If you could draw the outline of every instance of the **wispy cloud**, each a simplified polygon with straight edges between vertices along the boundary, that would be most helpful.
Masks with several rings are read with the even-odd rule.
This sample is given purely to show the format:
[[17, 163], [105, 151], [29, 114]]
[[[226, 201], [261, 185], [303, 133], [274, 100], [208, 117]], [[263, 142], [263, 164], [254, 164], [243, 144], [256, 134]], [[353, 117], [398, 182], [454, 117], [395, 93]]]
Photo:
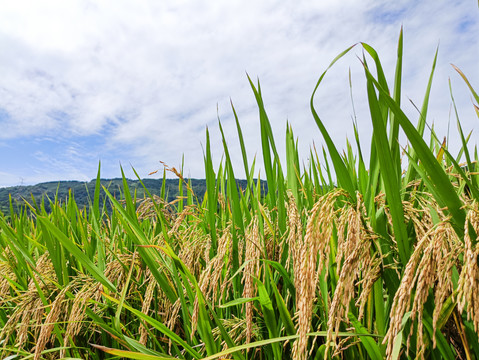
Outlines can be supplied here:
[[[24, 174], [35, 160], [39, 162], [30, 181], [94, 177], [99, 158], [104, 160], [104, 176], [118, 176], [118, 163], [134, 165], [143, 175], [156, 168], [161, 160], [176, 166], [185, 154], [185, 170], [193, 176], [203, 177], [201, 145], [207, 125], [212, 132], [215, 160], [219, 162], [222, 152], [217, 127], [217, 107], [231, 146], [238, 147], [229, 102], [232, 98], [243, 126], [250, 157], [260, 151], [257, 112], [245, 73], [260, 78], [267, 108], [281, 149], [286, 120], [291, 123], [305, 151], [314, 139], [318, 146], [322, 141], [309, 112], [308, 101], [318, 76], [338, 53], [355, 42], [364, 41], [377, 48], [389, 75], [393, 75], [398, 32], [402, 24], [405, 29], [404, 100], [405, 109], [415, 117], [415, 110], [408, 102], [408, 97], [420, 105], [436, 45], [440, 42], [440, 54], [431, 103], [431, 117], [440, 129], [447, 129], [449, 105], [447, 78], [451, 75], [465, 129], [473, 129], [475, 122], [466, 89], [448, 64], [453, 62], [464, 70], [472, 80], [478, 78], [477, 60], [479, 55], [477, 8], [473, 2], [456, 1], [446, 2], [405, 0], [393, 2], [357, 1], [231, 1], [227, 2], [195, 1], [55, 1], [41, 2], [19, 1], [3, 3], [0, 15], [0, 47], [5, 50], [0, 58], [0, 141], [13, 146], [14, 141], [49, 136], [60, 141], [54, 146], [45, 141], [29, 155], [24, 153]], [[353, 53], [332, 69], [318, 95], [318, 109], [336, 141], [343, 143], [346, 136], [352, 135], [348, 72], [351, 67], [356, 105], [362, 138], [367, 142], [371, 131], [363, 98], [364, 86], [359, 62]], [[16, 180], [21, 168], [20, 164], [0, 169]], [[233, 156], [240, 160], [238, 151]]]

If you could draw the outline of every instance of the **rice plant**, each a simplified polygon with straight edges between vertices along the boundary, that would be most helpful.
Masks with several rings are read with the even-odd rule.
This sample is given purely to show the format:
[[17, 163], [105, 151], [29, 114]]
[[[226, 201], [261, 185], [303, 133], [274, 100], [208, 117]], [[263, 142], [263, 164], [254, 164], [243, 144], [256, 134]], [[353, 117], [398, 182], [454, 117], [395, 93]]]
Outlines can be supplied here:
[[[142, 199], [131, 193], [124, 175], [120, 198], [115, 198], [107, 188], [101, 188], [99, 167], [95, 191], [88, 209], [78, 207], [72, 192], [67, 199], [53, 199], [48, 213], [44, 203], [29, 202], [22, 210], [0, 215], [0, 350], [2, 358], [47, 359], [69, 358], [86, 359], [122, 358], [139, 359], [406, 359], [479, 359], [479, 248], [476, 243], [479, 226], [477, 148], [472, 152], [458, 120], [462, 149], [454, 156], [432, 130], [428, 140], [425, 135], [429, 98], [437, 54], [434, 59], [417, 125], [400, 110], [403, 35], [401, 30], [394, 84], [388, 84], [377, 52], [366, 43], [357, 44], [365, 51], [361, 61], [367, 83], [367, 98], [373, 129], [369, 160], [363, 159], [363, 150], [355, 128], [356, 151], [349, 142], [344, 153], [337, 149], [315, 107], [315, 95], [329, 69], [354, 47], [349, 48], [337, 56], [319, 79], [310, 101], [311, 112], [326, 145], [322, 152], [312, 147], [307, 165], [300, 164], [297, 141], [290, 126], [286, 130], [286, 164], [281, 163], [259, 84], [248, 78], [258, 106], [264, 171], [268, 189], [262, 188], [255, 159], [247, 159], [240, 121], [232, 104], [248, 186], [240, 189], [220, 121], [225, 160], [214, 170], [208, 129], [204, 157], [207, 192], [200, 201], [180, 170], [164, 167], [178, 177], [179, 198], [169, 204], [164, 190], [160, 197], [149, 194]], [[472, 93], [479, 116], [479, 98], [465, 74], [456, 69]], [[401, 130], [409, 142], [402, 146], [398, 142]]]

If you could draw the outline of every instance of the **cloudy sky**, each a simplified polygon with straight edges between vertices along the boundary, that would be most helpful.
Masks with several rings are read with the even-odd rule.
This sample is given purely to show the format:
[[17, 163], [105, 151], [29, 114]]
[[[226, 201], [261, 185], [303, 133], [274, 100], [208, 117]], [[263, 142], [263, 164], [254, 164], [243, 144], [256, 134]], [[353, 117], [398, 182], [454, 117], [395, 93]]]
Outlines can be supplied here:
[[[403, 107], [415, 122], [418, 115], [409, 99], [420, 108], [435, 51], [439, 44], [438, 63], [432, 91], [428, 123], [433, 124], [441, 136], [446, 135], [450, 123], [450, 146], [457, 144], [455, 120], [450, 114], [451, 99], [448, 84], [450, 79], [464, 130], [473, 132], [472, 143], [477, 144], [479, 127], [466, 86], [450, 64], [458, 65], [479, 91], [479, 8], [476, 0], [315, 1], [299, 0], [233, 0], [227, 1], [193, 0], [90, 1], [86, 0], [0, 1], [0, 187], [57, 180], [91, 180], [101, 159], [103, 177], [118, 177], [121, 163], [131, 178], [131, 165], [143, 176], [162, 167], [160, 161], [179, 168], [184, 154], [184, 175], [204, 178], [202, 147], [205, 143], [205, 128], [209, 127], [215, 164], [221, 160], [222, 148], [217, 116], [221, 119], [238, 174], [242, 178], [239, 147], [230, 105], [232, 99], [242, 125], [249, 157], [260, 156], [258, 111], [246, 74], [260, 81], [265, 103], [280, 152], [284, 153], [284, 135], [287, 122], [291, 123], [305, 160], [311, 145], [322, 146], [323, 141], [309, 110], [309, 100], [318, 78], [335, 56], [352, 44], [362, 41], [371, 45], [378, 51], [390, 82], [394, 74], [398, 34], [402, 24], [404, 29]], [[340, 150], [353, 133], [348, 74], [352, 73], [354, 103], [362, 142], [369, 148], [371, 125], [364, 98], [365, 84], [360, 62], [361, 49], [358, 45], [329, 72], [317, 94], [317, 109]]]

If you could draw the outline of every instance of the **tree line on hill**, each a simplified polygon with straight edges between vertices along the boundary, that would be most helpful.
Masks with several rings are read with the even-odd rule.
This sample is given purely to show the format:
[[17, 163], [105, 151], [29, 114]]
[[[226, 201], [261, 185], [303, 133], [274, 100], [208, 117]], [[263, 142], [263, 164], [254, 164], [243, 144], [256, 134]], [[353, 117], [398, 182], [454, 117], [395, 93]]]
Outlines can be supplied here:
[[[45, 182], [30, 186], [17, 186], [0, 188], [0, 211], [6, 214], [10, 212], [10, 195], [15, 210], [24, 205], [26, 201], [30, 203], [34, 201], [39, 204], [43, 198], [46, 211], [50, 211], [50, 200], [67, 201], [70, 190], [79, 208], [88, 208], [94, 196], [96, 179], [89, 182], [73, 181], [59, 181]], [[121, 178], [113, 179], [101, 179], [101, 185], [117, 198], [121, 198], [123, 184]], [[165, 179], [165, 199], [169, 202], [175, 200], [179, 195], [179, 179]], [[202, 201], [206, 190], [206, 179], [185, 179], [190, 182], [193, 191], [199, 201]], [[142, 181], [146, 188], [151, 194], [160, 196], [162, 189], [163, 179], [143, 179]], [[132, 195], [136, 191], [137, 199], [142, 199], [146, 196], [144, 188], [139, 180], [133, 180], [127, 179], [128, 186]], [[239, 189], [245, 189], [247, 186], [247, 180], [236, 180]], [[106, 196], [102, 189], [100, 197], [101, 202]], [[261, 187], [266, 191], [266, 182], [262, 181]], [[186, 186], [183, 186], [183, 196], [186, 196]]]

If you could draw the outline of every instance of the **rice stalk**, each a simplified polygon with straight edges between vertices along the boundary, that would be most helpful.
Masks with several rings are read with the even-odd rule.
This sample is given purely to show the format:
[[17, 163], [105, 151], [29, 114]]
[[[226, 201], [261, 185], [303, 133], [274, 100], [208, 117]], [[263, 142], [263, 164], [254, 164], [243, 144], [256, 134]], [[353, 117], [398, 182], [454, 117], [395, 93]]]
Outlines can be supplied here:
[[[475, 332], [479, 334], [479, 247], [476, 240], [472, 237], [479, 233], [479, 210], [476, 200], [471, 205], [467, 215], [464, 232], [465, 230], [464, 243], [465, 247], [464, 256], [464, 262], [460, 276], [457, 292], [457, 305], [460, 312], [466, 311], [468, 320], [472, 322]], [[473, 230], [476, 234], [472, 235]]]
[[[256, 219], [255, 218], [247, 230], [245, 240], [245, 257], [244, 261], [246, 265], [243, 272], [242, 282], [244, 286], [242, 294], [243, 298], [252, 298], [256, 296], [257, 289], [253, 278], [258, 278], [260, 269], [259, 262], [261, 245], [260, 240], [260, 236]], [[253, 303], [249, 301], [244, 304], [245, 311], [246, 331], [246, 344], [252, 340], [254, 324], [253, 319]]]
[[[204, 297], [214, 303], [216, 302], [219, 297], [221, 292], [225, 291], [222, 275], [223, 271], [229, 274], [231, 263], [231, 234], [228, 226], [225, 230], [222, 236], [217, 239], [218, 243], [217, 254], [208, 262], [199, 279], [198, 284], [200, 290]], [[192, 339], [196, 331], [198, 320], [198, 314], [199, 308], [198, 295], [196, 295], [194, 302], [194, 307], [191, 322], [192, 331], [191, 332], [191, 337]], [[208, 252], [205, 248], [205, 252], [210, 253]]]
[[[204, 233], [200, 226], [199, 220], [196, 220], [188, 224], [188, 226], [178, 226], [176, 232], [176, 233], [169, 232], [170, 236], [174, 235], [178, 242], [178, 256], [188, 268], [191, 273], [197, 278], [199, 279], [204, 266], [200, 260], [204, 257], [204, 254], [209, 254], [209, 249], [210, 237]], [[189, 209], [187, 206], [183, 212], [188, 217]], [[194, 212], [191, 214], [197, 216]], [[178, 218], [183, 217], [180, 214]]]
[[[154, 280], [152, 275], [150, 271], [148, 270], [145, 275], [145, 282], [148, 284], [145, 291], [142, 305], [141, 312], [147, 315], [150, 311], [151, 304], [154, 297], [155, 290], [157, 289], [157, 284]], [[141, 323], [139, 330], [140, 337], [139, 341], [142, 345], [146, 345], [148, 338], [148, 332], [145, 323]]]
[[[10, 337], [15, 334], [15, 347], [22, 349], [28, 345], [29, 333], [32, 332], [35, 339], [37, 338], [41, 327], [37, 325], [42, 323], [44, 312], [44, 304], [39, 292], [46, 294], [54, 294], [57, 289], [56, 283], [57, 283], [56, 275], [48, 253], [46, 252], [36, 261], [36, 272], [33, 279], [30, 280], [27, 291], [9, 300], [15, 303], [15, 310], [10, 316], [4, 327], [0, 332], [0, 339], [8, 343]], [[37, 289], [36, 284], [37, 283], [40, 289]]]
[[328, 274], [330, 246], [336, 212], [335, 204], [338, 198], [347, 194], [343, 189], [336, 189], [323, 196], [316, 202], [311, 211], [306, 229], [306, 233], [297, 258], [293, 259], [293, 263], [300, 264], [298, 273], [295, 273], [295, 283], [299, 285], [296, 289], [297, 328], [299, 337], [293, 344], [293, 359], [296, 360], [306, 359], [308, 350], [307, 346], [308, 342], [307, 332], [310, 333], [311, 325], [312, 311], [315, 298], [316, 286], [318, 275], [325, 269], [325, 278]]
[[64, 319], [67, 313], [67, 308], [65, 300], [66, 296], [66, 292], [70, 290], [70, 286], [67, 286], [56, 296], [50, 307], [50, 310], [43, 323], [41, 327], [40, 333], [37, 339], [36, 344], [34, 348], [34, 360], [39, 360], [42, 352], [45, 348], [46, 344], [50, 341], [54, 339], [54, 334], [52, 334], [54, 328], [57, 322], [58, 322], [62, 319]]
[[[98, 283], [90, 277], [80, 275], [72, 281], [70, 287], [74, 297], [70, 302], [72, 304], [69, 312], [66, 329], [63, 336], [63, 342], [65, 346], [69, 345], [74, 346], [74, 338], [79, 335], [82, 330], [92, 333], [92, 328], [85, 329], [84, 323], [86, 316], [86, 309], [92, 301], [94, 304], [100, 302], [103, 289], [102, 285]], [[66, 357], [66, 349], [62, 349], [60, 352], [60, 357]], [[98, 311], [97, 307], [93, 306], [94, 310]]]
[[[382, 260], [375, 249], [375, 237], [371, 228], [367, 226], [366, 211], [361, 196], [357, 193], [355, 205], [345, 204], [337, 220], [338, 238], [338, 248], [336, 262], [339, 276], [331, 304], [327, 326], [328, 330], [325, 355], [330, 346], [335, 343], [339, 332], [341, 323], [348, 321], [349, 306], [358, 291], [358, 284], [363, 285], [356, 303], [359, 307], [359, 320], [364, 316], [364, 307], [374, 283], [378, 279]], [[336, 346], [336, 352], [342, 351], [341, 347]]]
[[[287, 205], [288, 223], [289, 233], [286, 242], [289, 252], [285, 268], [289, 271], [292, 266], [293, 274], [300, 274], [301, 257], [300, 254], [302, 248], [303, 238], [303, 228], [300, 214], [299, 214], [295, 199], [291, 191], [288, 191], [288, 198], [289, 200]], [[299, 289], [300, 285], [299, 276], [294, 278], [296, 288]]]
[[[406, 351], [409, 351], [411, 337], [413, 332], [416, 336], [416, 356], [423, 360], [427, 348], [427, 344], [424, 338], [423, 321], [424, 306], [432, 289], [434, 289], [435, 299], [435, 307], [433, 317], [433, 330], [435, 335], [440, 310], [445, 301], [453, 292], [452, 270], [454, 265], [458, 263], [463, 250], [460, 246], [460, 242], [449, 220], [436, 205], [427, 200], [423, 205], [422, 211], [405, 206], [407, 216], [413, 220], [417, 234], [421, 236], [404, 271], [399, 288], [394, 298], [390, 313], [390, 325], [383, 343], [387, 345], [387, 355], [388, 359], [392, 358], [393, 345], [395, 338], [401, 329], [404, 315], [407, 311], [411, 311], [410, 317], [412, 321], [411, 328], [407, 342]], [[435, 224], [431, 216], [431, 208], [439, 215], [440, 222]], [[412, 331], [415, 319], [417, 322], [417, 332]], [[433, 339], [433, 346], [437, 345], [434, 334]]]

